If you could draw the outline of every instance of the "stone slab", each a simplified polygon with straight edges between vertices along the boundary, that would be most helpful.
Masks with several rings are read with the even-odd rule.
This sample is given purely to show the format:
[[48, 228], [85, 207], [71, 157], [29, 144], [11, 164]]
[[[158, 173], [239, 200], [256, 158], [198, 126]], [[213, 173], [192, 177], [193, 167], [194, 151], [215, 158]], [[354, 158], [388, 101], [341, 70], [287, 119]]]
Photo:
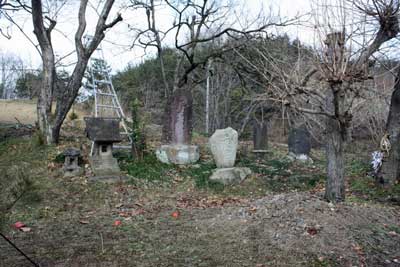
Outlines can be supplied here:
[[243, 181], [248, 176], [252, 173], [250, 169], [251, 168], [243, 167], [233, 167], [231, 168], [219, 168], [214, 170], [210, 178], [211, 181], [216, 181], [221, 183], [225, 185], [237, 184]]
[[156, 155], [159, 161], [168, 164], [177, 164], [179, 165], [192, 164], [198, 161], [200, 156], [198, 146], [194, 145], [163, 145], [156, 150]]

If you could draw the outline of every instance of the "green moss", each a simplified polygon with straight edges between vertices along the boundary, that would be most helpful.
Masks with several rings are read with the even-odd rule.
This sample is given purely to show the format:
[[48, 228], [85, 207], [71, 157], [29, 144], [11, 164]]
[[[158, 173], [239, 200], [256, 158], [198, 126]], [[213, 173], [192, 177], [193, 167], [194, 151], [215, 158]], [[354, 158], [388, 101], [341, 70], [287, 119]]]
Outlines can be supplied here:
[[191, 178], [194, 179], [196, 187], [199, 188], [207, 189], [208, 188], [217, 191], [221, 192], [224, 188], [223, 184], [215, 181], [211, 181], [209, 178], [216, 167], [214, 163], [209, 161], [202, 161], [197, 164], [193, 165], [182, 171], [182, 174]]
[[120, 162], [121, 169], [125, 171], [131, 176], [135, 179], [143, 179], [149, 181], [162, 181], [167, 182], [171, 180], [171, 178], [168, 172], [174, 169], [174, 166], [166, 164], [160, 162], [153, 153], [144, 156], [143, 161], [133, 161], [131, 157], [122, 154], [116, 155]]

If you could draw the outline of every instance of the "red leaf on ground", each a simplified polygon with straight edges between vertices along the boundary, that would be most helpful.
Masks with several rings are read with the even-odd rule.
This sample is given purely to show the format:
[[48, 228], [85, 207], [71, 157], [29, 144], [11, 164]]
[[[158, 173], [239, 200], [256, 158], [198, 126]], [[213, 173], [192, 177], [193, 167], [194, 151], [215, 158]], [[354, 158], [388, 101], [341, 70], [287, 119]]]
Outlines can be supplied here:
[[26, 226], [25, 224], [19, 221], [17, 221], [14, 225], [15, 228], [18, 229], [19, 229]]
[[122, 224], [123, 223], [119, 220], [115, 220], [117, 221], [114, 221], [113, 225], [116, 226], [118, 226]]
[[180, 215], [179, 211], [175, 211], [170, 215], [176, 219], [180, 216]]
[[313, 227], [309, 227], [308, 229], [307, 227], [307, 233], [311, 235], [312, 235], [312, 236], [317, 234], [317, 229]]

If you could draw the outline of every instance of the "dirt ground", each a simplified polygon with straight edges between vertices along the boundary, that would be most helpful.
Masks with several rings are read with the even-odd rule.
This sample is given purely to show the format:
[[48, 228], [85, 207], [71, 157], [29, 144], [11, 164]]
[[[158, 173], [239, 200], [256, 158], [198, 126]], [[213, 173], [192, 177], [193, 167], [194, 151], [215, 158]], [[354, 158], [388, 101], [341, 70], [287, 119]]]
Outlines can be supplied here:
[[[324, 162], [321, 151], [313, 151], [314, 164], [308, 165], [287, 162], [284, 158], [286, 147], [272, 144], [273, 151], [268, 160], [258, 160], [239, 154], [238, 164], [252, 167], [253, 175], [237, 186], [223, 187], [207, 183], [206, 178], [214, 167], [208, 154], [203, 149], [200, 163], [193, 167], [172, 167], [149, 161], [149, 165], [137, 165], [119, 156], [121, 165], [129, 180], [112, 184], [89, 182], [87, 176], [64, 178], [60, 174], [61, 164], [54, 159], [65, 146], [79, 143], [65, 143], [59, 147], [38, 148], [29, 140], [13, 140], [0, 144], [1, 167], [7, 168], [17, 161], [28, 162], [34, 182], [30, 190], [15, 204], [7, 215], [2, 232], [36, 262], [43, 266], [278, 266], [400, 266], [400, 208], [398, 204], [368, 198], [368, 191], [373, 189], [365, 180], [366, 170], [360, 162], [352, 160], [353, 155], [347, 155], [347, 199], [345, 203], [333, 205], [322, 199], [324, 183]], [[7, 243], [0, 239], [0, 266], [30, 266], [28, 261]], [[27, 232], [20, 231], [11, 226], [17, 221], [23, 222], [31, 229]], [[88, 146], [82, 145], [84, 155]]]

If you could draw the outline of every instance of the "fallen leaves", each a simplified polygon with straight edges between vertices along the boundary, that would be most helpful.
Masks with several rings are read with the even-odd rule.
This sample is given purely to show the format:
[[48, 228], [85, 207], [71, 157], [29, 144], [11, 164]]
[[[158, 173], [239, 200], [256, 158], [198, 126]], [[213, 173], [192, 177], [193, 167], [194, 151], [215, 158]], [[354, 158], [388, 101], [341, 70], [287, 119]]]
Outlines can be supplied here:
[[313, 236], [317, 234], [318, 232], [317, 228], [313, 227], [308, 227], [306, 230], [309, 235]]
[[180, 216], [180, 212], [178, 211], [174, 211], [171, 215], [172, 217], [176, 219]]
[[18, 220], [15, 224], [14, 222], [14, 227], [17, 229], [19, 229], [26, 226], [25, 224], [19, 221]]
[[182, 196], [178, 198], [177, 197], [177, 202], [176, 206], [179, 208], [201, 208], [203, 209], [215, 207], [221, 207], [226, 205], [235, 204], [240, 204], [245, 202], [245, 200], [239, 198], [231, 197], [227, 197], [223, 198], [219, 197], [215, 197], [197, 198]]
[[362, 247], [361, 246], [357, 244], [353, 244], [352, 247], [353, 249], [356, 253], [358, 257], [359, 261], [359, 266], [362, 267], [366, 266], [366, 261], [365, 254]]
[[23, 232], [30, 232], [32, 229], [31, 228], [26, 226], [23, 222], [17, 221], [13, 226], [17, 229]]

